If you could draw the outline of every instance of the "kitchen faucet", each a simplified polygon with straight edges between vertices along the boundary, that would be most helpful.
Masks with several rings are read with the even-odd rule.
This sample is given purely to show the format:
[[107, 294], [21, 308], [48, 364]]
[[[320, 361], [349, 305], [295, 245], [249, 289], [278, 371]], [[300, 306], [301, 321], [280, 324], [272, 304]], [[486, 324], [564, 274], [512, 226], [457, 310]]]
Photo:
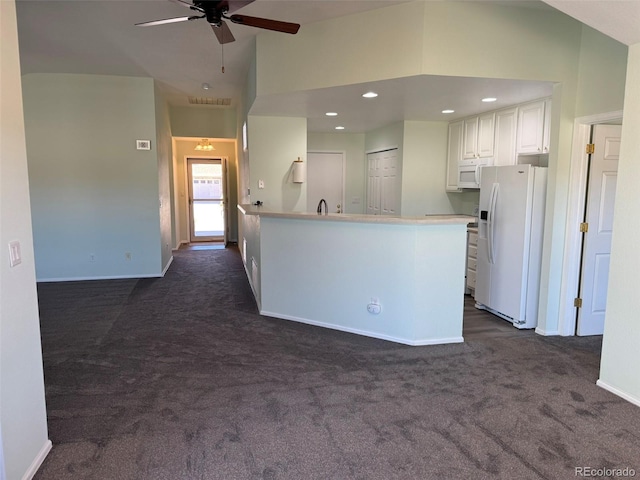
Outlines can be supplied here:
[[329, 214], [328, 213], [328, 207], [326, 202], [324, 198], [320, 200], [318, 205], [317, 210], [318, 215], [320, 215], [322, 212], [322, 204], [324, 204], [325, 210], [325, 215]]

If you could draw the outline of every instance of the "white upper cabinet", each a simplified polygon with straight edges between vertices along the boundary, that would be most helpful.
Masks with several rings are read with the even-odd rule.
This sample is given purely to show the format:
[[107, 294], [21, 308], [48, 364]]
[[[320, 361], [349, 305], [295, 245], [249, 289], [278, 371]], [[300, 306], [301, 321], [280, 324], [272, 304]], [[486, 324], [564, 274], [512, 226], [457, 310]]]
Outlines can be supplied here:
[[541, 154], [549, 152], [548, 140], [545, 146], [545, 131], [548, 137], [551, 100], [540, 100], [519, 106], [519, 111], [517, 141], [517, 154]]
[[494, 153], [494, 131], [495, 113], [490, 113], [474, 117], [464, 120], [464, 144], [463, 159], [470, 159], [492, 157]]
[[447, 172], [446, 183], [446, 191], [461, 191], [458, 187], [458, 162], [462, 159], [463, 151], [463, 141], [464, 121], [458, 121], [450, 124], [449, 123], [448, 142]]
[[477, 143], [478, 157], [483, 158], [494, 156], [494, 135], [495, 113], [490, 113], [488, 114], [480, 115], [478, 125], [478, 139]]
[[477, 158], [477, 147], [478, 125], [478, 117], [474, 117], [464, 121], [463, 152], [463, 159], [470, 159]]
[[518, 107], [513, 107], [495, 112], [495, 132], [494, 165], [498, 166], [503, 165], [514, 165], [516, 162], [516, 140], [518, 113]]

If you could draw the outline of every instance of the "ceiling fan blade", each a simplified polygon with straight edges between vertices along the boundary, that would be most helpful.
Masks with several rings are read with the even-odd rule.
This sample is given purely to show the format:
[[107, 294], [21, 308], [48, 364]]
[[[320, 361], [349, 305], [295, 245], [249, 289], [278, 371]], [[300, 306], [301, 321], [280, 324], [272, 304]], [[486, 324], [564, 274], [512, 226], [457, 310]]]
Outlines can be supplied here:
[[235, 14], [228, 17], [227, 18], [234, 23], [249, 26], [291, 34], [296, 34], [300, 28], [299, 24], [261, 18], [237, 14]]
[[178, 17], [153, 21], [138, 23], [134, 24], [137, 26], [152, 26], [187, 21], [196, 19], [202, 17], [192, 17], [186, 16], [184, 17]]
[[218, 40], [220, 44], [232, 43], [235, 39], [233, 35], [226, 22], [221, 21], [220, 26], [211, 25], [211, 27]]

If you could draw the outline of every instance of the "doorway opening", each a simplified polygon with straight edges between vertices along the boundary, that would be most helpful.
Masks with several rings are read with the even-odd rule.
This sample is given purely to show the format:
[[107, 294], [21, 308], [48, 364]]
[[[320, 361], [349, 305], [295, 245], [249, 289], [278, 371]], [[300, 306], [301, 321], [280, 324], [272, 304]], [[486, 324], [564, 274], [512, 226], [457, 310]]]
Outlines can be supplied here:
[[[622, 110], [588, 117], [576, 118], [574, 126], [574, 136], [570, 172], [569, 192], [561, 286], [561, 301], [558, 328], [557, 332], [546, 332], [546, 334], [559, 334], [565, 336], [572, 336], [577, 334], [596, 334], [597, 330], [589, 329], [578, 332], [578, 315], [577, 306], [585, 281], [580, 279], [584, 268], [582, 254], [584, 233], [580, 231], [580, 224], [585, 222], [585, 215], [588, 199], [587, 195], [589, 163], [591, 154], [587, 153], [586, 145], [591, 143], [592, 129], [597, 125], [620, 125], [622, 121]], [[600, 215], [612, 211], [611, 187], [601, 191], [599, 186], [600, 192], [598, 198], [604, 199], [603, 210], [599, 207], [592, 210]], [[600, 311], [607, 294], [601, 289], [596, 290], [595, 303], [589, 300], [589, 307], [593, 306]], [[599, 254], [600, 268], [605, 266], [606, 255]], [[604, 186], [616, 187], [609, 174]], [[606, 281], [590, 282], [594, 287], [606, 285]], [[587, 228], [602, 231], [601, 227], [593, 226]], [[583, 298], [583, 308], [585, 303]]]
[[609, 267], [618, 164], [621, 134], [621, 125], [614, 125], [599, 124], [592, 127], [592, 136], [589, 151], [589, 158], [587, 174], [584, 217], [581, 230], [582, 235], [581, 266], [579, 272], [575, 334], [580, 336], [591, 335], [601, 335], [604, 331]]
[[226, 199], [227, 195], [226, 180], [226, 163], [224, 158], [203, 159], [199, 158], [187, 158], [188, 193], [189, 197], [188, 204], [189, 212], [190, 236], [189, 241], [193, 243], [210, 242], [223, 242], [225, 245], [228, 228], [227, 224]]
[[307, 211], [312, 212], [316, 211], [318, 203], [321, 199], [325, 199], [327, 206], [328, 213], [344, 213], [344, 185], [345, 171], [344, 152], [307, 152]]

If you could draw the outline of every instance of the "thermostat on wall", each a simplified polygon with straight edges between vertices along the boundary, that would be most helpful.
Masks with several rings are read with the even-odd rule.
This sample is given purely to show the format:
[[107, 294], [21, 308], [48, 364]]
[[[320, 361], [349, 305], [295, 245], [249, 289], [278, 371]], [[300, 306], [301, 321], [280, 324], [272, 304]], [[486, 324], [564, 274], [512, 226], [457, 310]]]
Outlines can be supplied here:
[[149, 150], [151, 149], [150, 140], [136, 140], [136, 146], [137, 150]]

